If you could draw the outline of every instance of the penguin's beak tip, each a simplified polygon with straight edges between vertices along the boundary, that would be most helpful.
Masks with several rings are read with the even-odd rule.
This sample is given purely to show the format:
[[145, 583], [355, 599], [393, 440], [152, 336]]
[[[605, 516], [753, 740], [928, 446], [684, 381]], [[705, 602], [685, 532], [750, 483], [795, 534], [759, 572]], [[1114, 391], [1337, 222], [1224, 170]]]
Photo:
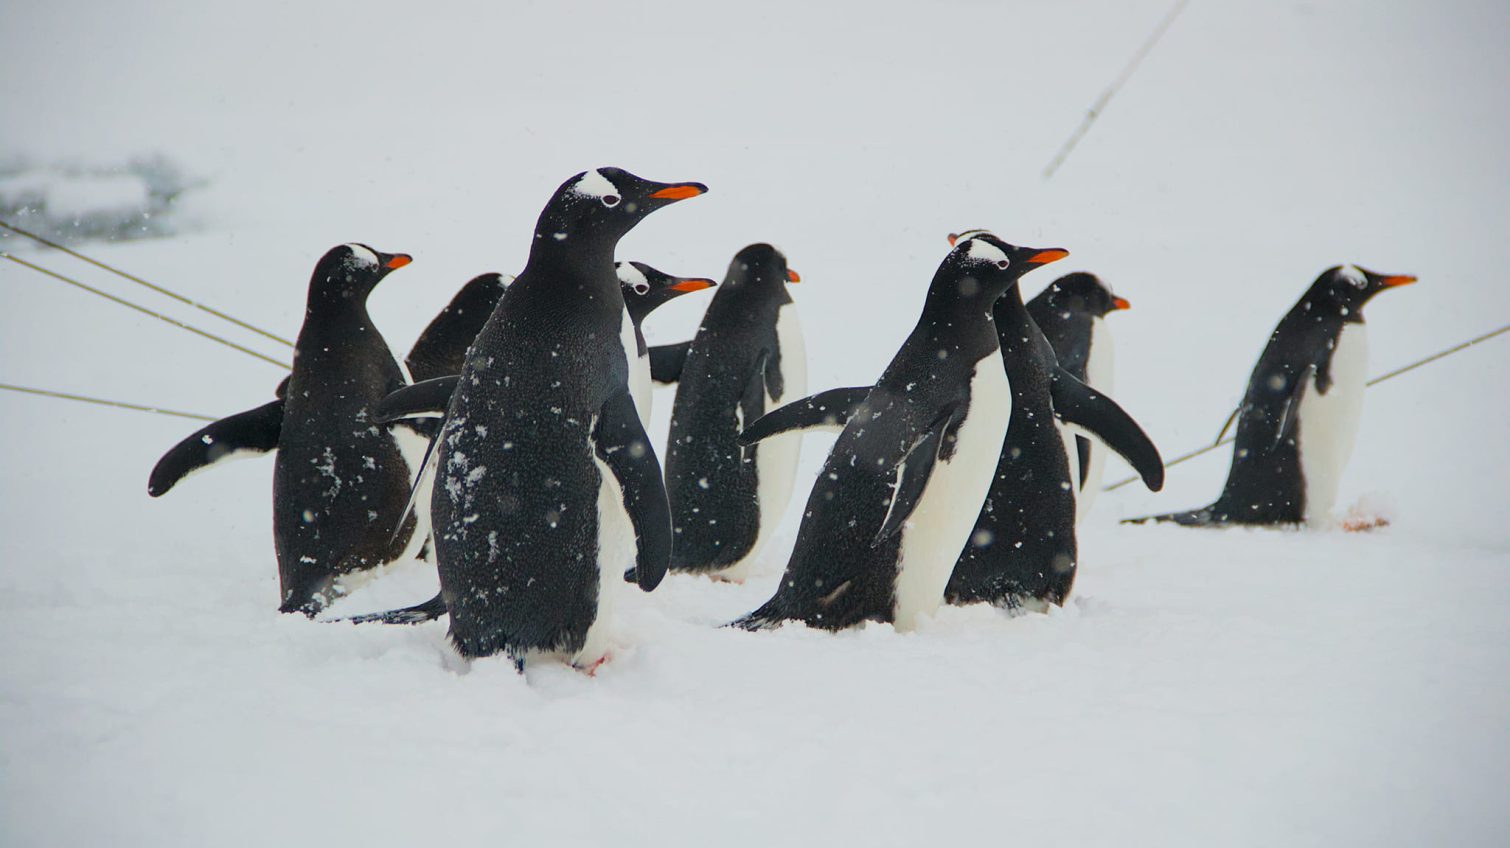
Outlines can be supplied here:
[[674, 291], [683, 292], [693, 292], [715, 287], [716, 283], [713, 280], [705, 278], [688, 278], [680, 281], [668, 287]]
[[1027, 262], [1031, 264], [1046, 264], [1066, 258], [1069, 254], [1067, 250], [1055, 248], [1039, 251], [1027, 259]]
[[1393, 275], [1382, 277], [1381, 283], [1385, 288], [1395, 287], [1413, 284], [1417, 282], [1417, 277], [1413, 275]]
[[800, 283], [802, 279], [799, 273], [792, 269], [787, 269], [787, 283]]
[[1131, 308], [1130, 302], [1124, 298], [1120, 297], [1113, 297], [1113, 306], [1115, 310], [1126, 310]]
[[395, 270], [412, 263], [412, 257], [406, 254], [397, 254], [392, 256], [384, 263], [384, 267], [391, 270]]

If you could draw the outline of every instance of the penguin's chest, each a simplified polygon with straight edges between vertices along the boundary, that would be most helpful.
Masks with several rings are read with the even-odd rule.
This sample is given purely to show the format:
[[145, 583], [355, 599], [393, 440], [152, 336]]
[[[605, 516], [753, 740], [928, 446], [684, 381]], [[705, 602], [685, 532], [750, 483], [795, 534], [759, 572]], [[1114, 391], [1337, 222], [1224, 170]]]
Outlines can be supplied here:
[[1331, 382], [1326, 393], [1322, 393], [1314, 381], [1304, 389], [1298, 408], [1298, 452], [1304, 482], [1306, 523], [1322, 527], [1330, 522], [1342, 473], [1350, 457], [1358, 426], [1366, 380], [1368, 350], [1366, 328], [1357, 322], [1344, 325], [1335, 342], [1329, 369]]
[[[790, 498], [795, 479], [800, 443], [799, 438], [775, 438], [761, 444], [756, 454], [757, 491], [762, 535], [778, 522]], [[784, 403], [806, 395], [806, 366], [804, 342], [793, 304], [785, 304], [778, 312], [776, 332], [782, 381], [781, 395], [772, 395], [770, 383], [766, 388], [765, 411], [769, 411]], [[741, 422], [741, 430], [746, 422]]]
[[628, 368], [628, 378], [629, 390], [642, 424], [648, 427], [652, 410], [652, 384], [648, 352], [642, 357], [639, 352], [639, 336], [627, 309], [621, 312], [620, 333], [620, 341]]
[[936, 611], [957, 559], [975, 525], [993, 479], [1003, 445], [1012, 409], [1011, 387], [998, 355], [994, 354], [978, 362], [970, 381], [970, 399], [966, 418], [958, 428], [952, 457], [938, 460], [913, 513], [902, 529], [893, 610], [895, 626], [902, 631], [916, 627], [919, 617]]

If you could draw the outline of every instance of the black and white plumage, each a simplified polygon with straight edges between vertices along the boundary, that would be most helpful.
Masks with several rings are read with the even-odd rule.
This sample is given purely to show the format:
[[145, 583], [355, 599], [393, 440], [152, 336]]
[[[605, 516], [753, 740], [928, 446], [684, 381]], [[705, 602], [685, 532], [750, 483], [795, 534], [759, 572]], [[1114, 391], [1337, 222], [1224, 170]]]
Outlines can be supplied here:
[[769, 244], [754, 244], [743, 249], [733, 258], [725, 278], [705, 312], [696, 335], [683, 349], [675, 370], [678, 385], [672, 413], [665, 471], [675, 530], [671, 570], [706, 574], [728, 580], [743, 580], [755, 556], [781, 519], [793, 487], [800, 444], [797, 438], [773, 440], [759, 445], [741, 445], [738, 440], [745, 427], [782, 402], [802, 395], [806, 390], [806, 356], [795, 305], [786, 287], [801, 278], [788, 267], [785, 255]]
[[808, 498], [796, 544], [775, 595], [765, 605], [734, 623], [751, 630], [794, 620], [827, 629], [841, 629], [867, 620], [892, 621], [898, 629], [910, 629], [939, 606], [956, 557], [970, 534], [990, 485], [1012, 410], [1011, 387], [1001, 362], [991, 306], [1027, 271], [1067, 255], [1065, 251], [1016, 247], [987, 234], [957, 244], [934, 274], [919, 322], [873, 388], [835, 390], [780, 408], [752, 426], [743, 439], [751, 442], [790, 430], [844, 424]]
[[1077, 570], [1075, 465], [1061, 431], [1063, 423], [1081, 428], [1125, 457], [1153, 491], [1162, 488], [1164, 468], [1157, 449], [1131, 418], [1105, 394], [1085, 384], [1057, 362], [1056, 352], [1013, 287], [995, 303], [994, 314], [1004, 368], [1012, 389], [1012, 417], [995, 463], [995, 475], [974, 528], [958, 556], [945, 593], [951, 603], [986, 602], [1009, 607], [1031, 604], [1062, 604], [1069, 595]]
[[[1106, 393], [1114, 391], [1113, 340], [1105, 319], [1110, 312], [1131, 308], [1127, 300], [1117, 296], [1093, 273], [1076, 272], [1061, 277], [1027, 303], [1027, 311], [1052, 346], [1061, 368], [1091, 388]], [[1077, 490], [1077, 519], [1085, 516], [1100, 489], [1106, 453], [1105, 447], [1089, 437], [1073, 434], [1066, 428], [1064, 435]]]
[[[652, 311], [682, 295], [713, 287], [717, 284], [710, 279], [672, 276], [641, 262], [618, 262], [615, 267], [628, 313], [635, 332], [637, 356], [631, 365], [630, 385], [642, 421], [648, 424], [652, 413], [652, 381], [654, 369], [651, 350], [646, 343], [642, 327], [644, 320]], [[675, 382], [663, 378], [662, 382]]]
[[1366, 379], [1367, 336], [1361, 308], [1375, 295], [1386, 289], [1415, 282], [1414, 276], [1380, 274], [1354, 266], [1337, 266], [1322, 273], [1276, 327], [1251, 374], [1238, 415], [1237, 431], [1229, 474], [1221, 496], [1206, 508], [1130, 520], [1158, 520], [1193, 526], [1233, 524], [1263, 525], [1290, 524], [1329, 525], [1342, 472], [1350, 456], [1358, 425]]
[[155, 497], [164, 494], [189, 474], [234, 456], [275, 452], [273, 499], [275, 549], [280, 570], [280, 611], [314, 614], [350, 586], [351, 577], [414, 553], [426, 538], [425, 522], [403, 517], [410, 481], [425, 443], [411, 423], [379, 424], [372, 413], [380, 399], [405, 385], [404, 373], [367, 314], [366, 299], [374, 287], [390, 272], [411, 262], [407, 255], [380, 253], [360, 243], [334, 247], [318, 262], [310, 283], [305, 319], [296, 342], [292, 373], [272, 403], [207, 425], [167, 452], [152, 471], [148, 493]]
[[[641, 589], [652, 590], [664, 576], [671, 544], [669, 513], [659, 464], [630, 393], [630, 369], [638, 354], [638, 342], [612, 258], [618, 240], [654, 209], [707, 191], [700, 183], [654, 183], [617, 168], [602, 168], [573, 176], [558, 189], [538, 219], [529, 261], [475, 340], [460, 376], [438, 390], [417, 383], [414, 393], [430, 392], [429, 403], [445, 401], [432, 508], [441, 591], [441, 606], [450, 617], [450, 638], [464, 657], [505, 653], [522, 669], [528, 657], [553, 656], [584, 667], [603, 659], [608, 647], [607, 622], [623, 569], [633, 562]], [[393, 414], [418, 411], [425, 403], [406, 404], [396, 395]], [[428, 617], [422, 606], [398, 613]]]

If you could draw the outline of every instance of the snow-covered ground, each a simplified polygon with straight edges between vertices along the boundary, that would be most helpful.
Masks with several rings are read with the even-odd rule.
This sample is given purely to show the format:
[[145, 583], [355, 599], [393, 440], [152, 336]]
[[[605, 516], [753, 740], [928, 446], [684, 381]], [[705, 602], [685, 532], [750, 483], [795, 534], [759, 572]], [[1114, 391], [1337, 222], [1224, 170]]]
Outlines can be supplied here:
[[[516, 676], [505, 660], [459, 664], [445, 646], [443, 623], [398, 629], [322, 624], [277, 614], [267, 461], [227, 465], [149, 501], [147, 470], [194, 422], [0, 393], [0, 845], [414, 844], [439, 838], [514, 844], [828, 844], [1503, 845], [1510, 841], [1510, 533], [1503, 500], [1510, 464], [1510, 340], [1501, 338], [1371, 390], [1340, 501], [1387, 513], [1393, 525], [1369, 534], [1123, 527], [1116, 518], [1210, 501], [1225, 472], [1225, 450], [1172, 469], [1163, 495], [1128, 487], [1100, 497], [1085, 527], [1076, 599], [1048, 616], [947, 608], [918, 631], [738, 633], [716, 627], [769, 597], [795, 530], [795, 502], [782, 537], [746, 586], [673, 577], [650, 596], [625, 587], [616, 659], [592, 678], [555, 666]], [[354, 239], [417, 257], [373, 295], [374, 320], [400, 349], [472, 274], [521, 266], [538, 209], [565, 176], [611, 163], [656, 179], [706, 181], [710, 194], [651, 217], [623, 243], [623, 254], [679, 274], [719, 276], [735, 249], [758, 239], [780, 244], [797, 270], [814, 389], [871, 381], [914, 321], [947, 232], [984, 225], [1013, 240], [1072, 251], [1054, 270], [1094, 269], [1135, 307], [1115, 316], [1118, 396], [1170, 457], [1215, 437], [1272, 325], [1323, 267], [1346, 261], [1422, 279], [1369, 305], [1374, 374], [1509, 321], [1509, 6], [1501, 2], [1193, 2], [1051, 182], [1039, 170], [1169, 7], [1165, 0], [930, 4], [502, 4], [490, 9], [326, 1], [291, 4], [47, 3], [7, 10], [0, 31], [0, 157], [108, 163], [160, 151], [209, 183], [183, 199], [196, 231], [173, 239], [89, 246], [99, 257], [287, 335], [297, 331], [310, 267], [328, 246]], [[1, 261], [0, 380], [224, 415], [268, 400], [279, 371]], [[278, 354], [273, 347], [63, 257], [0, 238], [2, 248]], [[428, 598], [434, 574], [410, 565], [341, 602], [349, 613]], [[695, 294], [650, 319], [651, 342], [685, 338], [708, 296]], [[802, 463], [809, 481], [832, 437], [811, 437]], [[671, 394], [660, 395], [654, 431], [664, 435]]]

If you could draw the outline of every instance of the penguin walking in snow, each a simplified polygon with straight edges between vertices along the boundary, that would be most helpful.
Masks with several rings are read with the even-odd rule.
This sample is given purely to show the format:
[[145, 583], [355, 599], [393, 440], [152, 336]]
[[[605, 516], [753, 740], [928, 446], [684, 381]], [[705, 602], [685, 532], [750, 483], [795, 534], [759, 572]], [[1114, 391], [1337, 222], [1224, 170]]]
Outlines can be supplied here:
[[647, 346], [642, 329], [643, 321], [653, 310], [681, 295], [710, 288], [717, 284], [707, 278], [684, 278], [672, 276], [641, 262], [618, 262], [616, 268], [627, 310], [635, 331], [637, 356], [631, 365], [630, 385], [642, 422], [649, 424], [652, 408], [652, 349]]
[[[1111, 311], [1130, 309], [1129, 301], [1113, 294], [1095, 274], [1077, 272], [1061, 277], [1027, 303], [1027, 311], [1049, 342], [1061, 367], [1079, 381], [1100, 392], [1113, 392], [1113, 341], [1104, 319]], [[1077, 521], [1086, 515], [1100, 488], [1106, 453], [1104, 446], [1082, 435], [1075, 435], [1066, 430], [1067, 448], [1076, 487]]]
[[[1164, 469], [1158, 450], [1132, 419], [1106, 395], [1084, 384], [1057, 361], [1054, 349], [1013, 287], [995, 302], [994, 315], [1004, 368], [1011, 387], [1011, 419], [995, 465], [995, 476], [972, 532], [959, 554], [945, 593], [951, 603], [986, 602], [1008, 607], [1039, 604], [1062, 604], [1069, 594], [1077, 569], [1075, 464], [1071, 461], [1059, 421], [1085, 430], [1126, 458], [1153, 491], [1162, 488]], [[960, 239], [985, 237], [977, 233]]]
[[841, 629], [867, 620], [892, 621], [898, 629], [911, 629], [941, 602], [955, 559], [969, 537], [992, 480], [1012, 410], [1012, 388], [1001, 363], [991, 307], [1025, 272], [1068, 255], [1064, 250], [1016, 247], [986, 234], [956, 244], [934, 275], [920, 320], [873, 388], [833, 390], [776, 410], [747, 430], [740, 440], [752, 443], [780, 432], [844, 424], [810, 494], [795, 547], [774, 598], [733, 625], [755, 630], [793, 619], [826, 629]]
[[413, 382], [460, 374], [466, 352], [515, 277], [496, 273], [487, 273], [473, 277], [423, 330], [406, 357], [405, 363]]
[[681, 361], [668, 368], [669, 357], [654, 364], [662, 379], [679, 378], [672, 415], [665, 471], [675, 533], [670, 570], [706, 574], [723, 580], [742, 581], [754, 557], [780, 521], [794, 483], [800, 440], [783, 438], [759, 445], [741, 445], [738, 439], [744, 429], [782, 401], [802, 396], [806, 389], [805, 348], [788, 285], [800, 280], [780, 251], [768, 244], [753, 244], [736, 254], [691, 343], [681, 347]]
[[664, 576], [671, 545], [670, 518], [660, 466], [630, 393], [630, 369], [639, 347], [612, 258], [617, 241], [656, 208], [706, 192], [700, 183], [654, 183], [617, 168], [603, 168], [576, 175], [562, 184], [539, 217], [528, 262], [475, 340], [453, 391], [435, 392], [432, 379], [385, 401], [389, 415], [413, 414], [428, 405], [444, 409], [432, 508], [443, 609], [449, 614], [451, 640], [464, 657], [506, 653], [521, 671], [531, 657], [557, 656], [579, 667], [594, 667], [607, 654], [607, 622], [622, 570], [633, 561], [640, 588], [651, 591]]
[[1131, 523], [1169, 521], [1188, 526], [1308, 524], [1316, 527], [1329, 525], [1341, 475], [1353, 448], [1366, 380], [1367, 340], [1362, 307], [1382, 290], [1416, 282], [1413, 276], [1380, 274], [1354, 266], [1338, 266], [1323, 272], [1274, 330], [1251, 375], [1238, 416], [1233, 456], [1225, 488], [1216, 502], [1202, 509], [1127, 520]]
[[293, 370], [272, 403], [209, 424], [168, 451], [151, 471], [149, 494], [158, 498], [191, 473], [231, 457], [275, 451], [273, 498], [275, 547], [281, 584], [281, 611], [314, 615], [347, 589], [353, 576], [415, 553], [427, 535], [422, 523], [403, 516], [410, 481], [425, 441], [409, 422], [383, 426], [371, 415], [380, 398], [405, 386], [405, 375], [366, 311], [367, 296], [387, 274], [410, 263], [408, 255], [380, 253], [360, 243], [334, 247], [318, 263], [311, 278], [305, 319], [296, 342]]

